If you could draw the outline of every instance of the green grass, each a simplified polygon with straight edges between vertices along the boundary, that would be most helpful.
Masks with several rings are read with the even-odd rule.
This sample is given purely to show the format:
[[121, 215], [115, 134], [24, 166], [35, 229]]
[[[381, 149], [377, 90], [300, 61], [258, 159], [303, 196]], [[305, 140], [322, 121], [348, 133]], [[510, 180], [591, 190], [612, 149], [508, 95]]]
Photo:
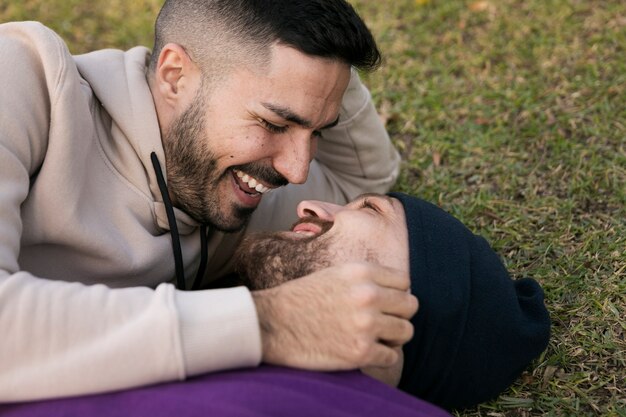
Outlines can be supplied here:
[[[514, 386], [494, 401], [457, 415], [486, 416], [585, 415], [626, 416], [626, 3], [619, 0], [509, 0], [473, 1], [451, 0], [354, 0], [354, 4], [371, 27], [386, 58], [381, 71], [364, 76], [390, 132], [405, 160], [398, 188], [438, 203], [492, 242], [515, 277], [532, 276], [543, 284], [554, 325], [550, 347]], [[152, 23], [161, 3], [155, 0], [126, 1], [26, 0], [0, 3], [0, 20], [39, 19], [62, 34], [75, 54], [102, 47], [128, 48], [137, 44], [151, 45]]]

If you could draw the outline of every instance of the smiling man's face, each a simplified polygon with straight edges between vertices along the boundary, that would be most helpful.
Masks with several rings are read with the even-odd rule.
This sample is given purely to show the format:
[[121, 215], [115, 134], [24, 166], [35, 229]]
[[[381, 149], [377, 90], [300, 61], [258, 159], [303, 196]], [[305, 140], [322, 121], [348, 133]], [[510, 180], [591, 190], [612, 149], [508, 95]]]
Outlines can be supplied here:
[[236, 255], [236, 268], [244, 284], [252, 289], [269, 288], [329, 266], [352, 261], [365, 261], [405, 271], [409, 271], [408, 235], [403, 204], [397, 199], [382, 195], [367, 194], [359, 197], [352, 202], [344, 206], [318, 201], [303, 201], [298, 207], [299, 221], [287, 232], [262, 233], [252, 234], [246, 237], [238, 249]]
[[167, 165], [168, 182], [174, 203], [197, 220], [224, 231], [235, 231], [244, 226], [248, 218], [261, 201], [263, 193], [288, 183], [302, 184], [307, 178], [310, 161], [314, 155], [321, 130], [337, 123], [342, 98], [350, 78], [350, 66], [339, 61], [309, 56], [287, 46], [273, 44], [270, 64], [262, 70], [240, 68], [212, 87], [208, 95], [201, 86], [193, 102], [176, 118], [164, 132], [163, 139]]

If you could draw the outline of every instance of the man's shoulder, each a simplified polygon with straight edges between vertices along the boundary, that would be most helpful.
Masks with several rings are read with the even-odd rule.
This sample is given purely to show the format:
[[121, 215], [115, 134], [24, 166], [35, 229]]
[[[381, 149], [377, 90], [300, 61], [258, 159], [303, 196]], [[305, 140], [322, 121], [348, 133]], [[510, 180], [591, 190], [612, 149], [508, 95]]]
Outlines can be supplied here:
[[19, 44], [25, 46], [29, 49], [43, 49], [44, 46], [55, 48], [60, 47], [66, 48], [65, 44], [58, 34], [54, 31], [40, 22], [34, 21], [19, 21], [17, 22], [9, 22], [0, 24], [0, 42], [7, 45], [14, 44]]
[[58, 78], [71, 60], [71, 56], [65, 42], [53, 30], [38, 22], [31, 21], [13, 22], [0, 24], [0, 47], [3, 57], [0, 63], [1, 73], [14, 72], [20, 75], [20, 79], [29, 80], [28, 74], [33, 72], [40, 76], [46, 73], [46, 78]]

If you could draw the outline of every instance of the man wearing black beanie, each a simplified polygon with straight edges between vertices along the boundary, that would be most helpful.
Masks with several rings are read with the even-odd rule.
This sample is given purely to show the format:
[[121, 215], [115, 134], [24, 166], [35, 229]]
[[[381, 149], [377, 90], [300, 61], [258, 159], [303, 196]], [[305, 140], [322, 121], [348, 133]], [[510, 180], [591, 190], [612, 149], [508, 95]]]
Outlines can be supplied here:
[[[354, 261], [366, 261], [403, 269], [408, 264], [412, 293], [419, 299], [419, 310], [411, 320], [414, 330], [414, 337], [403, 346], [404, 362], [391, 369], [399, 388], [449, 410], [468, 407], [493, 398], [510, 386], [530, 362], [546, 348], [550, 333], [550, 319], [543, 302], [543, 291], [537, 282], [529, 278], [512, 280], [497, 255], [485, 240], [469, 231], [462, 223], [438, 207], [423, 200], [400, 193], [385, 195], [364, 195], [345, 206], [313, 201], [302, 202], [298, 208], [299, 220], [289, 232], [250, 235], [241, 246], [237, 256], [238, 271], [246, 285], [255, 289], [270, 288], [328, 266]], [[267, 277], [279, 277], [280, 281]]]
[[548, 314], [543, 302], [543, 292], [538, 283], [529, 278], [512, 281], [499, 258], [484, 239], [471, 233], [462, 223], [441, 209], [425, 201], [402, 194], [392, 193], [393, 197], [401, 201], [405, 209], [409, 241], [411, 280], [412, 291], [420, 301], [420, 309], [411, 321], [415, 327], [415, 337], [403, 348], [405, 359], [400, 388], [446, 408], [467, 407], [494, 397], [507, 388], [521, 373], [528, 364], [546, 348], [549, 337], [550, 323]]

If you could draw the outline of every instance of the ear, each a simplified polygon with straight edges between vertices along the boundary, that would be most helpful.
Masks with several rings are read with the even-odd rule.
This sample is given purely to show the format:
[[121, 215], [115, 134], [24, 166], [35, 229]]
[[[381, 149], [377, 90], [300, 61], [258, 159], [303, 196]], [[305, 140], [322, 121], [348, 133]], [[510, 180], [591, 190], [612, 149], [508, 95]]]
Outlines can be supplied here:
[[174, 43], [168, 43], [161, 50], [154, 76], [155, 89], [159, 96], [160, 100], [175, 111], [185, 109], [193, 99], [201, 83], [201, 73], [200, 69], [191, 59], [183, 47]]

